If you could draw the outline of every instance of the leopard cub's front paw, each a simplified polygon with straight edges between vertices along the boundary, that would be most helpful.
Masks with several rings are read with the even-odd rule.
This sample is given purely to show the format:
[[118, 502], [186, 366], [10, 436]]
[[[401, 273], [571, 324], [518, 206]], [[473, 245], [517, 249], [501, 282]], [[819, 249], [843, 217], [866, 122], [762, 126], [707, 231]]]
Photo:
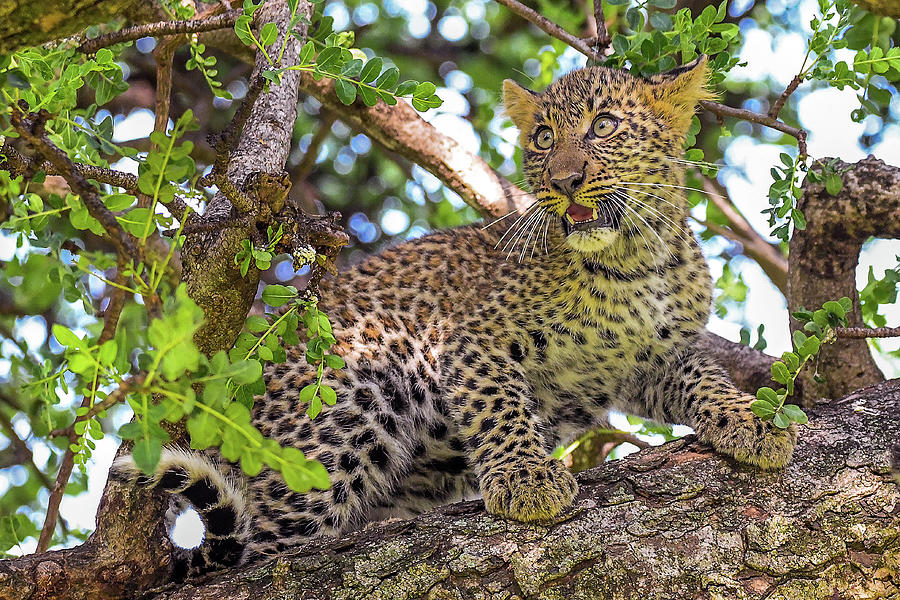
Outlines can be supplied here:
[[749, 405], [755, 398], [746, 396], [727, 408], [698, 424], [696, 430], [699, 438], [721, 453], [729, 455], [742, 462], [749, 463], [765, 469], [777, 469], [785, 466], [792, 456], [797, 440], [797, 429], [793, 424], [785, 430], [775, 426], [772, 421], [763, 421], [750, 410]]
[[548, 457], [540, 460], [525, 460], [497, 467], [486, 473], [482, 479], [480, 485], [487, 512], [521, 521], [545, 520], [555, 516], [570, 506], [579, 488], [573, 476], [559, 460]]

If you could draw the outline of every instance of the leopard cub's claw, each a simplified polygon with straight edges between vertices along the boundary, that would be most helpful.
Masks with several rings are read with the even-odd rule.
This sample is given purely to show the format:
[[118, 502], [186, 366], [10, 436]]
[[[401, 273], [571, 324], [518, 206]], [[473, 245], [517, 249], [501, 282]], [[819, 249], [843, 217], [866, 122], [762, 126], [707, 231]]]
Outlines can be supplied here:
[[574, 478], [561, 461], [549, 457], [542, 460], [526, 460], [495, 468], [484, 476], [481, 482], [481, 489], [487, 511], [492, 514], [498, 515], [521, 521], [533, 521], [550, 519], [569, 507], [578, 491], [578, 487]]

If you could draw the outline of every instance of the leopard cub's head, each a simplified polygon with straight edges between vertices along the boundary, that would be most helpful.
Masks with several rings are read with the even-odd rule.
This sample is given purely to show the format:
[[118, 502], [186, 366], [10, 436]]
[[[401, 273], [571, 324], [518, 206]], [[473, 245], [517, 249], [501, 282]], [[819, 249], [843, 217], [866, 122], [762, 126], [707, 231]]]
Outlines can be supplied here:
[[684, 140], [698, 101], [713, 97], [706, 87], [708, 69], [703, 56], [688, 65], [644, 79], [619, 70], [593, 66], [566, 74], [541, 93], [529, 91], [510, 80], [503, 81], [505, 110], [520, 131], [524, 172], [539, 204], [535, 210], [560, 217], [568, 246], [581, 252], [599, 252], [617, 243], [624, 247], [624, 239], [642, 239], [649, 247], [656, 238], [660, 244], [682, 224], [687, 202], [677, 186], [683, 185], [680, 166]]

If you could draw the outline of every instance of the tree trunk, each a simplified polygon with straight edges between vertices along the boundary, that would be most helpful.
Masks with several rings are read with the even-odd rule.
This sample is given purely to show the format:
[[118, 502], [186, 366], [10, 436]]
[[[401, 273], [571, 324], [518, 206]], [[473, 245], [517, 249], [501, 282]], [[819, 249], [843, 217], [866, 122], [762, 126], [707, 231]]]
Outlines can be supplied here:
[[[799, 205], [807, 221], [807, 229], [795, 231], [790, 243], [788, 307], [791, 312], [801, 306], [811, 310], [819, 309], [824, 302], [847, 296], [853, 301], [854, 308], [847, 316], [850, 327], [862, 326], [855, 275], [862, 244], [872, 236], [890, 238], [900, 238], [900, 169], [871, 156], [853, 165], [827, 158], [818, 161], [819, 165], [833, 163], [833, 170], [840, 175], [843, 183], [841, 191], [835, 197], [828, 193], [823, 183], [813, 183], [807, 178]], [[801, 374], [807, 400], [822, 397], [839, 398], [853, 390], [884, 380], [883, 376], [872, 358], [866, 339], [843, 339], [823, 347], [818, 357], [817, 370], [825, 379], [821, 382], [814, 381], [812, 369]], [[798, 323], [792, 317], [791, 328], [798, 329]]]
[[720, 457], [690, 438], [645, 451], [578, 475], [581, 488], [574, 510], [548, 525], [521, 524], [485, 514], [481, 501], [451, 505], [409, 521], [387, 521], [334, 541], [315, 540], [294, 553], [262, 565], [253, 565], [195, 582], [158, 591], [155, 600], [252, 599], [470, 598], [615, 599], [778, 599], [897, 598], [900, 591], [900, 493], [889, 472], [890, 446], [900, 435], [900, 383], [890, 382], [859, 391], [839, 401], [819, 404], [810, 411], [810, 425], [803, 428], [795, 457], [784, 471], [763, 472]]

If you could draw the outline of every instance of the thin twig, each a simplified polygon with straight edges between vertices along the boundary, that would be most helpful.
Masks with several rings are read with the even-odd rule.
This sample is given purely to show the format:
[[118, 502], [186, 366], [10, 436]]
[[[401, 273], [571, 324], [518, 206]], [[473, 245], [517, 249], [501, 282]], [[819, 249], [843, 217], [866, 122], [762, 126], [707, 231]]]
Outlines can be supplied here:
[[[100, 402], [91, 406], [91, 401], [96, 391], [96, 381], [92, 388], [92, 392], [84, 396], [80, 407], [90, 407], [88, 413], [76, 418], [66, 433], [68, 442], [56, 480], [51, 489], [46, 516], [39, 539], [36, 552], [45, 552], [51, 541], [60, 503], [74, 466], [74, 453], [72, 449], [78, 440], [78, 436], [75, 431], [75, 424], [91, 418], [96, 414], [122, 400], [124, 396], [133, 386], [142, 384], [144, 375], [140, 375], [133, 380], [124, 380], [116, 390]], [[101, 344], [114, 336], [124, 302], [124, 290], [114, 290], [104, 318], [104, 327], [99, 338]], [[118, 259], [118, 266], [115, 280], [121, 287], [125, 282], [125, 258], [121, 254]], [[116, 297], [120, 291], [122, 297]]]
[[82, 53], [91, 54], [96, 53], [99, 49], [119, 43], [136, 40], [146, 37], [159, 37], [168, 35], [197, 33], [233, 27], [236, 21], [244, 12], [239, 9], [235, 9], [213, 16], [199, 19], [176, 21], [165, 21], [135, 26], [127, 28], [92, 39], [83, 42], [78, 49]]
[[16, 452], [23, 457], [25, 462], [29, 465], [44, 487], [48, 489], [52, 488], [52, 483], [45, 473], [40, 470], [34, 461], [33, 453], [24, 440], [19, 437], [15, 430], [12, 422], [4, 412], [0, 410], [0, 424], [6, 432], [7, 437], [11, 440], [11, 444], [16, 447]]
[[115, 336], [117, 326], [121, 312], [124, 306], [126, 294], [125, 286], [127, 277], [125, 275], [126, 262], [122, 256], [118, 257], [116, 277], [114, 281], [116, 285], [112, 287], [109, 302], [104, 313], [104, 326], [96, 344], [101, 345]]
[[857, 327], [839, 327], [834, 330], [838, 338], [847, 339], [883, 338], [894, 337], [900, 337], [900, 327], [881, 327], [877, 328]]
[[[51, 432], [51, 436], [55, 433], [62, 435], [68, 434], [68, 446], [62, 460], [56, 480], [51, 489], [46, 516], [38, 542], [36, 553], [44, 552], [48, 549], [54, 530], [54, 526], [59, 514], [59, 506], [72, 471], [74, 466], [74, 452], [71, 447], [77, 442], [78, 437], [74, 429], [77, 422], [86, 420], [122, 401], [127, 393], [135, 387], [139, 387], [143, 382], [143, 375], [134, 378], [124, 380], [119, 387], [100, 402], [95, 404], [85, 415], [76, 418], [72, 425], [62, 432]], [[90, 407], [90, 395], [85, 395], [82, 402], [81, 407]]]
[[593, 46], [599, 54], [603, 55], [609, 47], [611, 43], [611, 37], [608, 32], [606, 25], [603, 9], [602, 0], [593, 0], [594, 10], [592, 18], [587, 19], [592, 26], [593, 32], [593, 38], [587, 41]]
[[600, 62], [604, 60], [604, 56], [599, 52], [595, 50], [583, 40], [569, 33], [558, 25], [549, 20], [532, 9], [522, 4], [516, 0], [497, 0], [502, 4], [516, 14], [530, 22], [552, 37], [560, 40], [569, 45], [596, 62]]
[[[65, 177], [64, 173], [47, 161], [36, 161], [22, 155], [9, 143], [4, 143], [0, 152], [0, 170], [8, 170], [13, 177], [22, 175], [29, 180], [37, 171], [42, 171], [48, 175], [52, 175]], [[138, 188], [138, 178], [134, 175], [129, 173], [81, 163], [72, 162], [73, 169], [84, 178], [117, 187], [139, 198], [143, 195]], [[181, 220], [187, 208], [186, 204], [182, 198], [175, 196], [172, 201], [165, 203], [171, 213]]]
[[205, 186], [216, 185], [237, 210], [243, 213], [249, 213], [253, 211], [255, 203], [228, 179], [227, 172], [231, 153], [259, 95], [265, 87], [265, 79], [259, 76], [251, 79], [248, 90], [242, 102], [231, 121], [221, 133], [209, 141], [216, 155], [216, 159], [210, 172], [207, 176], [200, 178], [199, 183]]
[[37, 113], [27, 113], [27, 105], [23, 101], [18, 110], [13, 110], [10, 116], [10, 121], [20, 136], [56, 168], [66, 180], [70, 188], [78, 194], [91, 216], [98, 220], [109, 236], [110, 240], [120, 255], [136, 259], [140, 257], [141, 251], [134, 243], [130, 236], [122, 227], [113, 214], [103, 203], [97, 191], [77, 169], [66, 153], [52, 143], [47, 136], [44, 127], [51, 114], [43, 109]]
[[[19, 153], [9, 142], [3, 144], [1, 151], [5, 158], [5, 162], [0, 162], [0, 169], [8, 170], [12, 176], [22, 175], [29, 179], [38, 171], [42, 171], [48, 175], [64, 176], [64, 174], [48, 161], [39, 161], [33, 160]], [[138, 178], [132, 174], [96, 166], [72, 162], [73, 167], [77, 173], [86, 179], [90, 179], [124, 189], [130, 193], [138, 194]]]
[[[33, 453], [24, 440], [19, 436], [15, 430], [12, 422], [4, 412], [0, 410], [0, 426], [2, 426], [15, 449], [16, 453], [24, 458], [24, 460], [32, 470], [43, 486], [49, 490], [52, 488], [52, 482], [42, 470], [35, 464]], [[59, 514], [58, 521], [65, 536], [69, 530], [68, 522]]]
[[772, 118], [777, 118], [790, 95], [796, 90], [802, 81], [802, 79], [799, 74], [792, 79], [786, 88], [772, 106], [768, 112], [768, 116]]
[[807, 134], [804, 129], [790, 126], [775, 118], [748, 110], [730, 107], [716, 102], [701, 100], [699, 104], [704, 108], [721, 118], [727, 117], [731, 117], [760, 124], [792, 136], [797, 139], [800, 158], [803, 159], [807, 156], [807, 146], [806, 142]]

